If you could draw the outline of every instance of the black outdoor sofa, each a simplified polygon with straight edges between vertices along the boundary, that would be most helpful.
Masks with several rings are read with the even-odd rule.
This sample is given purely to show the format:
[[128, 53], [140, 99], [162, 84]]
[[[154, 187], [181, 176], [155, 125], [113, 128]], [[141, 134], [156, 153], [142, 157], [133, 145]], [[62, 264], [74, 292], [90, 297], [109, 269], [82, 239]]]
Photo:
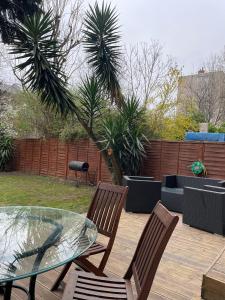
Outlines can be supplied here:
[[225, 235], [225, 188], [213, 186], [205, 185], [204, 189], [200, 189], [191, 187], [184, 187], [184, 192], [183, 215], [183, 223], [187, 224], [193, 227], [213, 233]]
[[125, 209], [127, 212], [144, 213], [151, 213], [157, 202], [160, 200], [161, 196], [161, 181], [154, 181], [154, 177], [132, 176], [123, 176], [123, 184], [124, 186], [128, 186], [128, 191], [127, 198], [125, 204]]
[[178, 175], [166, 175], [163, 179], [163, 184], [161, 192], [161, 200], [164, 206], [165, 205], [169, 210], [173, 211], [183, 213], [184, 193], [184, 187], [186, 186], [200, 189], [204, 189], [205, 185], [225, 187], [225, 181], [222, 181], [218, 179], [207, 178], [203, 177], [186, 176]]

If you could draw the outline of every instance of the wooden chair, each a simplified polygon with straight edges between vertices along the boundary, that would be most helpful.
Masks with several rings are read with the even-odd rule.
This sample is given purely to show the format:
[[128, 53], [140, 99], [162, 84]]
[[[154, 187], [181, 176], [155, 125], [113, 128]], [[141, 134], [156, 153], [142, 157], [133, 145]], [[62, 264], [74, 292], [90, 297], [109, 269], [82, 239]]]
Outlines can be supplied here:
[[[87, 217], [95, 223], [97, 227], [98, 233], [108, 237], [108, 244], [104, 246], [101, 242], [96, 242], [85, 252], [78, 258], [73, 261], [85, 271], [92, 272], [97, 275], [102, 276], [106, 276], [103, 272], [112, 248], [115, 238], [118, 226], [121, 213], [123, 208], [127, 193], [128, 188], [123, 186], [119, 186], [100, 182], [98, 185], [87, 214]], [[66, 264], [64, 268], [58, 277], [51, 290], [56, 290], [68, 271], [72, 263], [72, 262]], [[103, 255], [99, 265], [97, 267], [88, 260], [88, 257], [99, 253], [103, 253]]]
[[148, 297], [156, 271], [165, 248], [174, 229], [178, 221], [178, 216], [174, 216], [159, 202], [155, 207], [145, 227], [140, 239], [134, 255], [129, 267], [123, 279], [100, 277], [90, 273], [73, 271], [69, 279], [64, 292], [62, 300], [87, 299], [85, 300], [110, 299], [135, 299], [132, 291], [130, 278], [133, 276], [137, 292], [136, 300], [144, 300]]

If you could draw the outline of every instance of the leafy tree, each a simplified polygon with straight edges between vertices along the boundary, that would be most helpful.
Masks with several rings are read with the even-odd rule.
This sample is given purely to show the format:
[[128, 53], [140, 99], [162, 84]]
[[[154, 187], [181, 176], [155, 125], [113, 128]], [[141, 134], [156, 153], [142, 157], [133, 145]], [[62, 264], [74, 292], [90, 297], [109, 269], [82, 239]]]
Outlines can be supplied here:
[[191, 111], [186, 114], [195, 122], [198, 123], [202, 123], [206, 122], [206, 120], [203, 113], [199, 111], [196, 109], [193, 110], [193, 108]]
[[219, 132], [221, 133], [225, 133], [225, 123], [222, 123], [219, 128]]
[[209, 123], [208, 126], [208, 131], [212, 133], [225, 133], [225, 123], [223, 123], [217, 126], [211, 123]]
[[186, 132], [189, 131], [197, 131], [198, 129], [198, 124], [194, 122], [191, 118], [186, 116], [182, 114], [178, 114], [175, 118], [171, 118], [169, 117], [165, 118], [164, 123], [164, 127], [162, 131], [161, 137], [168, 140], [183, 140]]
[[176, 114], [177, 101], [175, 96], [175, 92], [177, 87], [178, 81], [180, 75], [180, 71], [176, 68], [171, 68], [167, 71], [167, 75], [159, 89], [158, 96], [154, 98], [148, 100], [148, 104], [152, 105], [152, 109], [147, 112], [148, 117], [149, 131], [148, 138], [161, 138], [162, 134], [165, 129], [165, 119], [169, 118], [174, 119]]
[[59, 138], [63, 140], [69, 140], [82, 137], [87, 137], [87, 135], [75, 117], [71, 115], [64, 117], [47, 108], [41, 104], [37, 95], [25, 91], [21, 91], [13, 95], [12, 104], [12, 110], [8, 114], [7, 121], [12, 125], [12, 129], [14, 133], [17, 137], [24, 138], [28, 137], [37, 138], [41, 137], [48, 138]]

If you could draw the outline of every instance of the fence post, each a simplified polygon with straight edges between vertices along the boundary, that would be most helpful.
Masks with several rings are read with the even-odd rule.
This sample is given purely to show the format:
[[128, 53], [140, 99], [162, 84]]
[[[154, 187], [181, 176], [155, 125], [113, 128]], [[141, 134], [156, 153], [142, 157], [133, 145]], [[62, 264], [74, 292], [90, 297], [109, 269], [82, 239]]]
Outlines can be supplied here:
[[102, 156], [100, 151], [98, 151], [98, 163], [97, 178], [97, 184], [100, 180], [101, 182], [101, 175], [102, 161]]
[[162, 168], [162, 153], [163, 141], [160, 141], [160, 163], [159, 176], [159, 180], [163, 179], [162, 178], [161, 170]]
[[205, 142], [203, 142], [202, 147], [202, 152], [201, 155], [202, 153], [201, 161], [204, 162], [205, 152]]
[[179, 165], [180, 157], [180, 147], [181, 143], [182, 143], [184, 142], [179, 142], [178, 140], [178, 146], [179, 144], [178, 149], [177, 162], [177, 174], [179, 174], [179, 167], [180, 163]]
[[66, 156], [66, 172], [65, 177], [67, 180], [68, 174], [68, 164], [69, 150], [69, 144], [67, 141], [66, 146], [67, 144], [66, 151], [67, 151]]
[[40, 139], [40, 145], [39, 158], [39, 169], [38, 173], [40, 176], [41, 164], [42, 150], [42, 139]]

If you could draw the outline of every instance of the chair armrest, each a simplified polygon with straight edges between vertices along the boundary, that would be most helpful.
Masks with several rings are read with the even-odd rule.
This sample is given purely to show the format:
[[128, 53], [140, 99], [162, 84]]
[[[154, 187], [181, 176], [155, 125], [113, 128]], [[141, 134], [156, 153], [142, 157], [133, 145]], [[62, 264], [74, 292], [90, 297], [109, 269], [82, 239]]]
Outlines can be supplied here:
[[176, 175], [165, 175], [167, 176], [163, 176], [163, 184], [165, 187], [172, 188], [176, 188], [177, 186], [177, 184]]
[[154, 177], [138, 176], [132, 176], [124, 175], [123, 178], [123, 185], [126, 186], [128, 182], [138, 182], [136, 181], [145, 182], [154, 181]]
[[221, 187], [225, 187], [225, 180], [220, 181], [217, 183], [219, 183]]
[[154, 179], [154, 177], [144, 176], [123, 176], [125, 177], [129, 177], [130, 180], [136, 180], [145, 181], [143, 180], [149, 181], [153, 181]]
[[208, 185], [204, 185], [204, 189], [218, 192], [225, 192], [225, 187], [217, 186]]

